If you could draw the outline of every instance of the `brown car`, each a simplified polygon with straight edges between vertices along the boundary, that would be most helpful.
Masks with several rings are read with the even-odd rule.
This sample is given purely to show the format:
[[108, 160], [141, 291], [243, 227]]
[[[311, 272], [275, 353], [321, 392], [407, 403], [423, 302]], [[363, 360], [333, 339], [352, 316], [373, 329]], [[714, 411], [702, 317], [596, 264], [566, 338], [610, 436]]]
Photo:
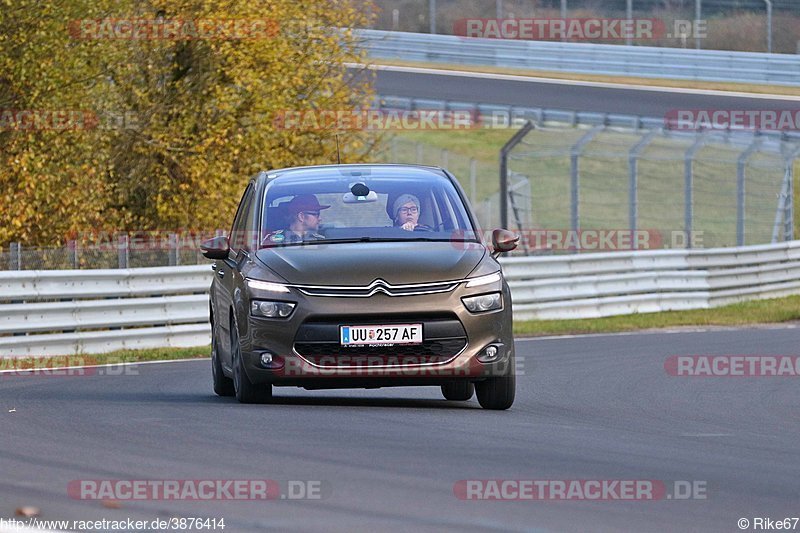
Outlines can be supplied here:
[[299, 386], [308, 389], [431, 385], [440, 387], [446, 400], [467, 401], [476, 393], [479, 404], [488, 409], [508, 409], [515, 396], [514, 349], [510, 292], [495, 256], [516, 246], [518, 236], [502, 229], [492, 232], [492, 251], [483, 243], [481, 230], [456, 179], [444, 169], [409, 165], [333, 165], [276, 170], [257, 174], [246, 187], [229, 236], [212, 239], [202, 245], [204, 256], [215, 260], [210, 300], [214, 392], [250, 404], [270, 401], [273, 386]]

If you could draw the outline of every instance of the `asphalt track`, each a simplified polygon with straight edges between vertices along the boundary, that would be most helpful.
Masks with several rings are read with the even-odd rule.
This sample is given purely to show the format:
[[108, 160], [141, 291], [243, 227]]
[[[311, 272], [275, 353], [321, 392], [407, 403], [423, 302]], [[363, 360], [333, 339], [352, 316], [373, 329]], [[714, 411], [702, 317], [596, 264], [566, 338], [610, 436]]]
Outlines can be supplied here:
[[423, 69], [391, 67], [370, 72], [377, 94], [384, 95], [546, 108], [661, 117], [671, 110], [800, 110], [800, 97], [754, 96], [731, 96], [719, 91], [701, 91], [620, 86], [552, 80], [544, 81], [531, 78], [485, 74], [456, 73]]
[[[39, 506], [43, 519], [151, 519], [177, 516], [226, 518], [226, 531], [361, 531], [365, 530], [468, 531], [737, 531], [738, 518], [800, 516], [800, 391], [797, 377], [721, 378], [668, 376], [663, 367], [667, 356], [685, 354], [747, 354], [798, 355], [800, 328], [777, 328], [517, 340], [520, 372], [517, 401], [509, 412], [482, 411], [474, 399], [466, 403], [444, 401], [434, 388], [316, 391], [276, 388], [276, 404], [248, 406], [211, 394], [208, 360], [135, 366], [125, 376], [0, 376], [0, 517], [10, 517], [19, 505]], [[126, 502], [116, 509], [67, 497], [67, 483], [79, 479], [256, 479], [324, 481], [325, 496], [322, 500], [249, 502]], [[707, 482], [707, 498], [687, 501], [464, 501], [454, 497], [454, 482], [467, 479], [629, 479]]]

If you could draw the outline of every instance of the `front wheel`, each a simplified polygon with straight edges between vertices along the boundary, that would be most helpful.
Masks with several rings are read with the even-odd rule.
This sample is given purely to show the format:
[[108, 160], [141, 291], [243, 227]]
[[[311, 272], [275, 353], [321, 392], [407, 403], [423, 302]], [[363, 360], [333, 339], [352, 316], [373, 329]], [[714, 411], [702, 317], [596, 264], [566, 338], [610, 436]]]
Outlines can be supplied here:
[[224, 375], [219, 358], [218, 343], [217, 335], [214, 332], [216, 328], [212, 325], [212, 346], [211, 361], [212, 369], [213, 389], [216, 394], [220, 396], [227, 397], [234, 396], [235, 392], [233, 381]]
[[452, 382], [441, 385], [441, 390], [445, 399], [453, 401], [467, 401], [471, 399], [475, 391], [475, 386], [470, 381], [459, 381], [457, 382]]
[[514, 401], [515, 397], [515, 374], [504, 376], [489, 378], [483, 381], [476, 383], [475, 387], [478, 401], [481, 406], [486, 409], [497, 410], [504, 410], [510, 408]]
[[231, 329], [233, 378], [233, 382], [236, 398], [241, 403], [249, 404], [268, 403], [272, 398], [272, 389], [271, 385], [258, 386], [253, 384], [249, 379], [245, 372], [240, 343], [238, 337], [238, 331], [235, 323], [231, 323]]

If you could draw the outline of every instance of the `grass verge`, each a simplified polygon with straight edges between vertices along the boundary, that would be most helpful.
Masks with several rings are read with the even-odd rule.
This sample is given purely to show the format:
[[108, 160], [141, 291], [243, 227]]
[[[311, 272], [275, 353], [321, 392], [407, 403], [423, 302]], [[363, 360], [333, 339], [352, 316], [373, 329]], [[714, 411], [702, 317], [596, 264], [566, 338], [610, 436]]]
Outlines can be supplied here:
[[181, 348], [161, 348], [134, 350], [121, 350], [103, 354], [79, 354], [69, 355], [24, 357], [0, 359], [0, 370], [10, 370], [21, 371], [39, 369], [52, 369], [70, 367], [105, 365], [115, 365], [127, 363], [157, 361], [178, 360], [210, 357], [211, 346], [203, 347]]
[[626, 315], [591, 319], [561, 320], [541, 320], [517, 321], [514, 325], [515, 334], [525, 336], [534, 336], [621, 332], [684, 326], [735, 326], [778, 323], [800, 320], [800, 296], [751, 301], [710, 309], [706, 309]]

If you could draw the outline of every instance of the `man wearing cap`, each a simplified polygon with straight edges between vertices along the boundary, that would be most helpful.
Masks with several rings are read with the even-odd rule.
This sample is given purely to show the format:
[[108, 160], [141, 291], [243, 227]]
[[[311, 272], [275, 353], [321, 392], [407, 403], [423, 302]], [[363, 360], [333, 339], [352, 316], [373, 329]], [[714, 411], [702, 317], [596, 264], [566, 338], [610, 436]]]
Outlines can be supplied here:
[[321, 210], [328, 209], [331, 205], [321, 205], [314, 194], [302, 194], [294, 197], [285, 207], [288, 217], [288, 228], [270, 233], [265, 237], [265, 241], [271, 243], [294, 243], [326, 239], [323, 235], [317, 233], [321, 216]]
[[418, 198], [411, 194], [401, 194], [393, 203], [393, 207], [392, 211], [393, 215], [394, 225], [408, 231], [421, 230], [426, 230], [431, 231], [429, 227], [418, 223], [420, 212], [420, 202]]

